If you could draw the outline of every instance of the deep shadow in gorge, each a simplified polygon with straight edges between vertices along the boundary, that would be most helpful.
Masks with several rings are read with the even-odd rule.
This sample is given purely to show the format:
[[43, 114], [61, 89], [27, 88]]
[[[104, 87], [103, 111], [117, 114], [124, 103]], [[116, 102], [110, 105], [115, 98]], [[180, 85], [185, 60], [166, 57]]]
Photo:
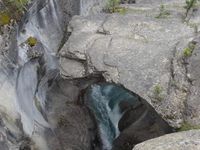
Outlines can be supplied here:
[[[137, 143], [172, 132], [172, 128], [168, 125], [146, 101], [138, 95], [124, 88], [123, 86], [112, 83], [105, 82], [104, 78], [100, 74], [95, 76], [91, 76], [83, 79], [67, 80], [58, 77], [53, 81], [49, 81], [50, 88], [47, 93], [48, 102], [47, 107], [47, 116], [49, 123], [53, 125], [55, 134], [61, 146], [61, 149], [86, 150], [131, 150]], [[52, 145], [52, 141], [52, 136], [47, 134], [47, 138], [49, 142], [48, 145]]]
[[87, 106], [80, 104], [79, 98], [81, 91], [91, 84], [96, 83], [104, 81], [100, 74], [96, 76], [90, 77], [82, 79], [68, 80], [58, 77], [56, 79], [49, 81], [49, 89], [47, 92], [47, 117], [48, 121], [52, 126], [54, 128], [54, 132], [56, 136], [52, 136], [52, 132], [46, 132], [46, 136], [48, 143], [47, 143], [50, 149], [54, 149], [55, 145], [55, 141], [59, 142], [56, 145], [62, 149], [85, 150], [101, 150], [101, 143], [98, 136], [98, 128], [96, 122]]

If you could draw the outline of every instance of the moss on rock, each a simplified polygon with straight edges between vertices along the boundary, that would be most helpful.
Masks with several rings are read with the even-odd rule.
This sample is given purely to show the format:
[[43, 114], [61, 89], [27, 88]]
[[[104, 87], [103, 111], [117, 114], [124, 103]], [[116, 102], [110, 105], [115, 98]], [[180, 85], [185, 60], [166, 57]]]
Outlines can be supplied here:
[[179, 132], [184, 131], [192, 130], [196, 129], [200, 129], [200, 125], [193, 125], [187, 122], [184, 122], [184, 124], [183, 122], [181, 126], [178, 130]]
[[23, 15], [26, 10], [27, 7], [31, 0], [3, 0], [3, 3], [5, 7], [4, 10], [8, 12], [7, 13], [11, 16], [9, 17], [15, 20], [18, 21], [19, 21]]
[[27, 40], [27, 44], [32, 47], [36, 45], [37, 43], [37, 39], [36, 38], [31, 36], [31, 38], [30, 36]]
[[8, 12], [3, 12], [5, 11], [1, 12], [0, 13], [0, 25], [3, 26], [1, 25], [6, 25], [10, 23], [11, 19], [11, 18]]
[[184, 48], [183, 52], [183, 56], [186, 57], [190, 57], [192, 54], [196, 46], [196, 43], [192, 42], [190, 42], [186, 48]]

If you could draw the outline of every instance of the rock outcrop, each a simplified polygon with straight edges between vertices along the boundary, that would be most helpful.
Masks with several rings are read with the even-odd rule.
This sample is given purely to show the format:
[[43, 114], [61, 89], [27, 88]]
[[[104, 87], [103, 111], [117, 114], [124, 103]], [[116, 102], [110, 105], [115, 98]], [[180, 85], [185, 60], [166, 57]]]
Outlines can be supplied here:
[[[60, 66], [61, 74], [66, 78], [80, 78], [98, 72], [102, 72], [106, 80], [121, 84], [130, 90], [138, 94], [144, 98], [174, 127], [180, 127], [185, 120], [186, 111], [192, 112], [194, 107], [198, 106], [199, 102], [196, 100], [190, 100], [191, 82], [188, 78], [188, 71], [187, 66], [191, 66], [185, 63], [186, 59], [190, 60], [198, 56], [195, 55], [190, 58], [186, 53], [190, 44], [194, 43], [194, 37], [198, 34], [196, 30], [199, 24], [194, 27], [189, 22], [184, 20], [192, 19], [189, 15], [185, 18], [185, 2], [180, 0], [174, 1], [171, 0], [163, 2], [159, 1], [147, 2], [149, 1], [138, 0], [136, 4], [126, 5], [122, 5], [126, 11], [124, 14], [120, 13], [108, 14], [103, 13], [85, 17], [75, 16], [70, 23], [69, 28], [71, 35], [69, 39], [60, 52]], [[198, 77], [194, 72], [199, 69], [194, 63], [191, 67], [193, 71], [193, 76]], [[200, 121], [197, 116], [192, 122], [189, 120], [190, 123]], [[193, 115], [198, 116], [198, 108]], [[193, 87], [193, 91], [198, 90], [197, 86]], [[73, 69], [67, 70], [73, 66], [77, 66]], [[196, 85], [196, 79], [192, 84]], [[198, 99], [198, 95], [192, 95]], [[196, 16], [193, 13], [193, 18]], [[197, 50], [195, 45], [195, 51]]]
[[147, 141], [137, 145], [132, 149], [135, 150], [173, 150], [199, 150], [200, 148], [200, 131], [198, 130], [192, 130], [190, 131], [183, 132], [177, 133], [169, 134], [161, 137], [150, 140]]

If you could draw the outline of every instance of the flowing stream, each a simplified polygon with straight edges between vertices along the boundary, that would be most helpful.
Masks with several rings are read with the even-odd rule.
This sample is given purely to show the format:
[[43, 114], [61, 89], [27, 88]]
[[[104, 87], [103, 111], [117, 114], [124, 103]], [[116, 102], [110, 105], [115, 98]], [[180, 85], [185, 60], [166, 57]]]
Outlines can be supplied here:
[[[47, 88], [45, 84], [51, 76], [52, 72], [58, 68], [56, 58], [56, 52], [58, 48], [63, 36], [63, 32], [61, 24], [62, 20], [59, 10], [59, 6], [55, 0], [50, 0], [48, 1], [38, 1], [34, 3], [26, 17], [28, 22], [19, 27], [19, 31], [17, 36], [18, 48], [18, 58], [20, 67], [16, 87], [18, 98], [17, 97], [18, 102], [17, 102], [23, 125], [24, 131], [30, 135], [33, 133], [35, 123], [42, 125], [40, 126], [48, 127], [48, 123], [47, 123], [42, 115], [41, 111], [45, 113], [45, 103], [46, 97], [45, 97]], [[41, 58], [29, 59], [27, 55], [29, 48], [27, 44], [24, 44], [29, 37], [34, 37], [40, 42], [35, 49], [41, 53]], [[38, 107], [42, 108], [39, 112]], [[34, 48], [33, 51], [34, 54]]]
[[118, 138], [120, 131], [119, 133], [118, 125], [119, 121], [121, 118], [124, 112], [124, 110], [120, 110], [120, 102], [124, 102], [126, 101], [129, 105], [133, 105], [138, 101], [137, 97], [136, 97], [119, 86], [111, 84], [108, 84], [104, 83], [106, 84], [97, 85], [93, 85], [89, 91], [87, 93], [87, 100], [89, 108], [93, 111], [97, 119], [99, 126], [101, 134], [101, 138], [103, 143], [103, 149], [108, 150], [112, 149], [112, 143], [117, 136]]
[[[45, 116], [46, 92], [48, 89], [48, 81], [53, 78], [59, 73], [58, 68], [58, 64], [57, 51], [61, 43], [64, 33], [65, 26], [63, 18], [62, 10], [59, 5], [57, 0], [34, 0], [28, 11], [22, 19], [21, 23], [18, 26], [16, 32], [16, 40], [11, 43], [9, 54], [5, 57], [1, 59], [1, 71], [0, 75], [1, 81], [1, 88], [0, 92], [1, 96], [1, 105], [0, 109], [2, 113], [8, 115], [9, 120], [13, 120], [14, 123], [8, 122], [9, 128], [14, 134], [18, 135], [20, 131], [17, 130], [15, 120], [20, 118], [23, 132], [30, 137], [34, 136], [34, 134], [38, 134], [35, 141], [43, 145], [39, 148], [45, 150], [49, 148], [46, 145], [45, 141], [42, 137], [43, 131], [47, 128], [51, 129], [51, 127], [47, 121]], [[37, 44], [32, 48], [26, 42], [29, 37], [33, 37], [37, 39]]]

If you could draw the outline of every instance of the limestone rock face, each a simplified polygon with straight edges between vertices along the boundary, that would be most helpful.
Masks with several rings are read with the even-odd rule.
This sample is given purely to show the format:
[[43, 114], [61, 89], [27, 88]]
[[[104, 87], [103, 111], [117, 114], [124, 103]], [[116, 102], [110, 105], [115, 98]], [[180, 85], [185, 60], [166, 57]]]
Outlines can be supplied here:
[[200, 138], [200, 131], [198, 130], [192, 130], [190, 131], [182, 132], [178, 133], [170, 134], [157, 138], [150, 140], [147, 141], [137, 145], [132, 149], [134, 150], [173, 150], [200, 150], [200, 144], [199, 146]]
[[[77, 78], [83, 77], [96, 72], [102, 72], [107, 81], [112, 81], [123, 85], [130, 90], [140, 95], [156, 108], [156, 109], [173, 127], [180, 127], [184, 120], [185, 113], [187, 108], [187, 104], [191, 83], [188, 79], [185, 58], [189, 59], [188, 56], [184, 56], [184, 51], [188, 46], [189, 43], [193, 41], [196, 34], [194, 27], [183, 21], [185, 13], [185, 2], [180, 0], [176, 1], [165, 1], [161, 4], [161, 1], [154, 1], [151, 3], [141, 0], [131, 5], [121, 5], [127, 8], [127, 12], [124, 14], [113, 13], [115, 14], [101, 14], [85, 17], [75, 16], [70, 23], [69, 30], [72, 34], [60, 52], [61, 57], [60, 60], [61, 72], [64, 77]], [[70, 66], [76, 66], [80, 65], [73, 70], [67, 71]], [[194, 73], [198, 67], [191, 67]], [[196, 104], [199, 101], [193, 100]], [[199, 75], [194, 74], [195, 78]], [[164, 5], [164, 11], [162, 7], [162, 4]], [[196, 56], [192, 55], [191, 59]], [[199, 98], [197, 95], [193, 97]], [[198, 112], [194, 112], [197, 116]]]

